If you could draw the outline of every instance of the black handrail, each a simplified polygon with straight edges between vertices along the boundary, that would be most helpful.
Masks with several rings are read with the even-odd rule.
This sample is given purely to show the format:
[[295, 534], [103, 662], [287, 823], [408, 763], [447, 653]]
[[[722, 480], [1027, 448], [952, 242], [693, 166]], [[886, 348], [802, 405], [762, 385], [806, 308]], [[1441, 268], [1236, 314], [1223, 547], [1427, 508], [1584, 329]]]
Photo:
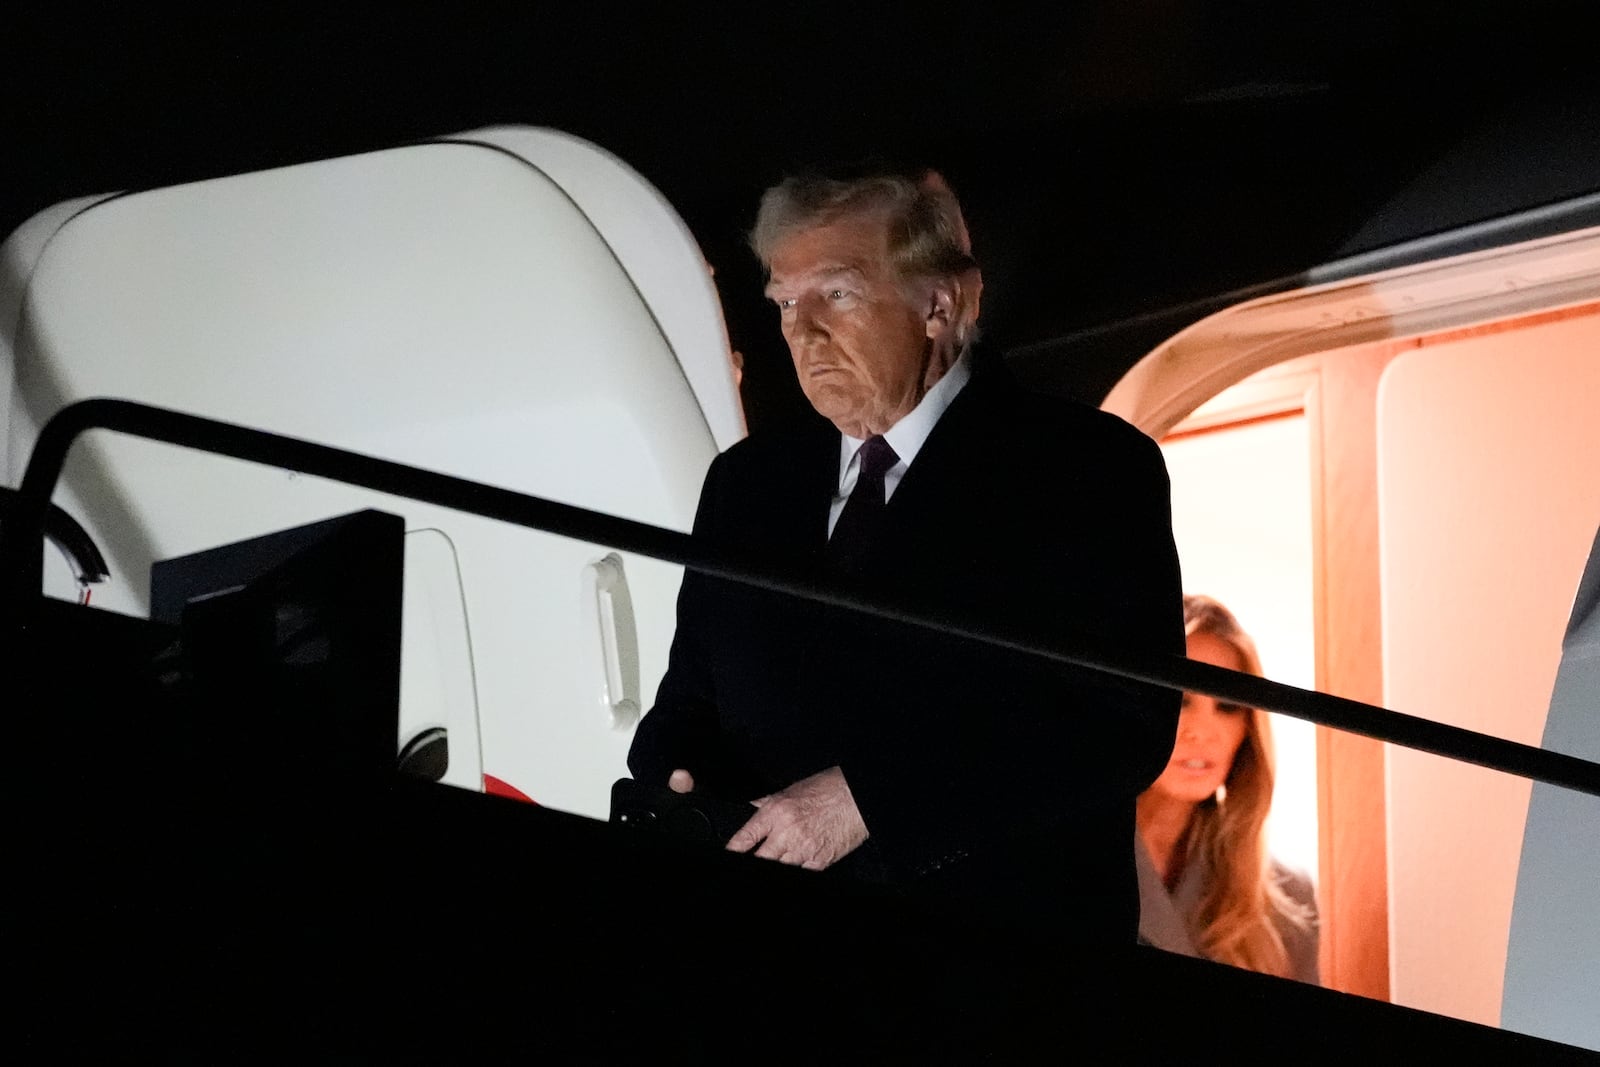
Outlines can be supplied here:
[[882, 601], [761, 566], [732, 561], [686, 534], [463, 479], [277, 434], [124, 400], [94, 399], [72, 403], [52, 417], [41, 432], [25, 472], [15, 510], [0, 527], [0, 586], [15, 624], [29, 625], [28, 605], [37, 602], [42, 584], [43, 520], [71, 443], [88, 429], [104, 429], [296, 471], [670, 562], [713, 576], [804, 599], [853, 610], [1136, 681], [1202, 693], [1507, 773], [1600, 796], [1600, 764], [1340, 697], [1299, 688], [1172, 655], [1128, 652], [1085, 637], [1047, 647], [1016, 627]]
[[[109, 569], [97, 546], [87, 532], [67, 511], [52, 503], [47, 509], [44, 522], [43, 537], [56, 544], [67, 557], [80, 584], [86, 585], [106, 581], [110, 576]], [[4, 521], [19, 496], [18, 490], [0, 486], [0, 522]]]

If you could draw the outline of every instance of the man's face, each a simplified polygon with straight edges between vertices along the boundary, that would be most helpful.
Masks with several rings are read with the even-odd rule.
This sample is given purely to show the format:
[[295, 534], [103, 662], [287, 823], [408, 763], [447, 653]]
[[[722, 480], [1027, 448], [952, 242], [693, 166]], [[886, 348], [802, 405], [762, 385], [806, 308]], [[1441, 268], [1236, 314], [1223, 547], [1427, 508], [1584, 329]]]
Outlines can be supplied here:
[[931, 339], [943, 328], [928, 309], [918, 308], [888, 260], [886, 219], [876, 213], [848, 216], [786, 237], [773, 249], [768, 295], [780, 309], [781, 325], [804, 393], [815, 409], [848, 435], [862, 438], [883, 432], [915, 407], [931, 383], [925, 382]]

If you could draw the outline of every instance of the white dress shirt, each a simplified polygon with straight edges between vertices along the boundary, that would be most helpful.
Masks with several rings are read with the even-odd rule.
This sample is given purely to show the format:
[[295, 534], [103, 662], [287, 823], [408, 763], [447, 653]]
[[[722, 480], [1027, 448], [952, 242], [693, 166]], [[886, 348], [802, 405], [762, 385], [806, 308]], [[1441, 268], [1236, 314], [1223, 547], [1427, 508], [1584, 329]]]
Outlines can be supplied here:
[[[887, 430], [883, 436], [898, 457], [897, 462], [886, 472], [884, 482], [885, 503], [889, 500], [940, 418], [971, 377], [970, 356], [964, 352], [941, 378], [924, 396], [915, 408]], [[841, 434], [838, 487], [831, 503], [828, 526], [830, 537], [858, 478], [860, 468], [859, 451], [865, 440]]]

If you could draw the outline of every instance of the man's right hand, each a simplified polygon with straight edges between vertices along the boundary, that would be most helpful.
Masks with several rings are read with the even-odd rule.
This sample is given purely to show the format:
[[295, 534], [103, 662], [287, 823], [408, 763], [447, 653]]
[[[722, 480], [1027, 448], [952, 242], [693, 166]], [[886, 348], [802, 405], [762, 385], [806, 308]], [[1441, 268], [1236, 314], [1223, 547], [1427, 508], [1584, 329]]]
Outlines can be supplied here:
[[669, 776], [668, 785], [672, 791], [682, 794], [692, 792], [694, 788], [694, 781], [691, 773], [684, 769], [677, 769]]

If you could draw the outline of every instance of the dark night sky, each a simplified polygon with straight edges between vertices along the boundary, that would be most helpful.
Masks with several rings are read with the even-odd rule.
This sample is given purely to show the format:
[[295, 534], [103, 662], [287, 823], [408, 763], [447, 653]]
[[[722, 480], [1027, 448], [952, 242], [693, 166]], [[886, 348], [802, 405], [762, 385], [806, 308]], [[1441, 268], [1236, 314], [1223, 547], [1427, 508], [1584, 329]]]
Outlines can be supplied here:
[[[450, 10], [361, 18], [349, 10], [262, 13], [248, 5], [213, 5], [205, 15], [111, 14], [114, 9], [8, 17], [4, 134], [9, 164], [0, 203], [0, 233], [67, 196], [166, 184], [371, 149], [501, 122], [555, 126], [594, 140], [636, 166], [676, 204], [717, 267], [734, 344], [747, 354], [752, 412], [783, 410], [794, 396], [742, 237], [761, 187], [791, 168], [876, 155], [939, 166], [964, 199], [986, 276], [985, 329], [991, 344], [1009, 350], [1155, 307], [1301, 271], [1336, 255], [1600, 187], [1593, 63], [1568, 14], [1579, 5], [1269, 3], [1259, 0], [1121, 0], [1073, 5], [1045, 19], [871, 19], [789, 6], [763, 14], [710, 14], [717, 5], [537, 7], [509, 17]], [[1110, 352], [1081, 378], [1090, 394], [1138, 353]]]

